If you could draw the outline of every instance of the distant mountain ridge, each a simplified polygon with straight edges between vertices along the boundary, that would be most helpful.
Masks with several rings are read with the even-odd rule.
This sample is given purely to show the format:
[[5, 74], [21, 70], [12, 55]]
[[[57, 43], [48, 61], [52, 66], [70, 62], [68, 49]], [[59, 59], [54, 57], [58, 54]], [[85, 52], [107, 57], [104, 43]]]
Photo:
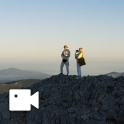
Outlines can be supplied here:
[[111, 72], [104, 75], [111, 76], [114, 78], [116, 78], [120, 76], [124, 76], [124, 72], [118, 72], [112, 71], [114, 72]]
[[0, 70], [0, 82], [3, 83], [13, 81], [25, 79], [42, 79], [49, 78], [51, 75], [39, 72], [27, 70], [22, 70], [15, 68], [8, 68], [10, 69], [6, 69]]
[[[15, 68], [10, 68], [6, 69], [0, 70], [0, 83], [4, 83], [9, 82], [20, 80], [27, 79], [40, 79], [40, 80], [51, 77], [52, 75], [39, 72], [28, 70], [22, 70]], [[112, 71], [114, 72], [111, 72], [103, 75], [112, 76], [114, 78], [116, 78], [120, 76], [124, 76], [124, 72], [118, 72]]]

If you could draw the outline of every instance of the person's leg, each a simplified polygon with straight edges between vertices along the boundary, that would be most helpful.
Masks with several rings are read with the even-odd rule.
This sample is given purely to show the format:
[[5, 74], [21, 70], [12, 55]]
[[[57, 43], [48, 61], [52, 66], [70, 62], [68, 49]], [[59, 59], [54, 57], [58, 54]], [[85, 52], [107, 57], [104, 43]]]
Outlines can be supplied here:
[[67, 60], [65, 64], [66, 66], [67, 75], [69, 75], [69, 62]]
[[60, 67], [60, 71], [61, 73], [59, 74], [63, 74], [63, 72], [64, 62], [62, 60]]
[[78, 78], [81, 77], [81, 67], [77, 61], [77, 73], [78, 77], [77, 75], [76, 79], [80, 79]]
[[76, 65], [77, 63], [77, 75], [79, 75], [79, 66], [77, 61]]
[[79, 75], [77, 75], [81, 77], [81, 66], [79, 64]]
[[77, 61], [77, 70], [78, 76], [82, 77], [81, 76], [81, 67], [79, 63]]
[[82, 70], [81, 69], [82, 69], [80, 65], [80, 71], [81, 77], [82, 75]]

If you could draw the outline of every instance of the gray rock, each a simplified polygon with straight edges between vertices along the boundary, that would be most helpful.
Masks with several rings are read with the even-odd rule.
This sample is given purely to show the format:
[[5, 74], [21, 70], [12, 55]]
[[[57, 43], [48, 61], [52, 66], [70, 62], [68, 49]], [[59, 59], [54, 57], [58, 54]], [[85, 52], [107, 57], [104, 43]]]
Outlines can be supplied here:
[[42, 124], [49, 124], [49, 123], [50, 119], [49, 121], [48, 116], [46, 112], [43, 112], [43, 119]]
[[71, 102], [73, 99], [72, 89], [71, 91], [70, 89], [66, 96], [67, 100]]
[[96, 124], [106, 124], [106, 122], [104, 121], [98, 121], [98, 123]]
[[112, 123], [115, 124], [123, 123], [124, 121], [124, 87], [124, 77], [123, 77], [116, 79], [104, 75], [94, 76], [88, 76], [82, 77], [78, 80], [75, 80], [75, 76], [55, 75], [50, 78], [45, 79], [38, 83], [34, 84], [30, 87], [30, 88], [33, 94], [37, 91], [41, 92], [40, 93], [40, 100], [39, 98], [40, 103], [39, 107], [41, 108], [37, 109], [34, 107], [32, 107], [31, 111], [27, 112], [8, 112], [8, 94], [0, 94], [0, 124], [55, 124], [108, 124]]
[[39, 124], [39, 123], [32, 120], [31, 120], [26, 123], [28, 124]]
[[80, 94], [79, 96], [78, 92], [75, 92], [73, 95], [75, 101], [79, 101], [80, 99]]
[[42, 116], [43, 115], [39, 114], [35, 116], [34, 120], [40, 124], [42, 121]]
[[10, 111], [8, 110], [3, 110], [2, 112], [1, 110], [2, 118], [5, 119], [9, 120], [10, 118]]
[[87, 114], [83, 114], [85, 115], [81, 115], [81, 118], [84, 120], [89, 120], [89, 115]]

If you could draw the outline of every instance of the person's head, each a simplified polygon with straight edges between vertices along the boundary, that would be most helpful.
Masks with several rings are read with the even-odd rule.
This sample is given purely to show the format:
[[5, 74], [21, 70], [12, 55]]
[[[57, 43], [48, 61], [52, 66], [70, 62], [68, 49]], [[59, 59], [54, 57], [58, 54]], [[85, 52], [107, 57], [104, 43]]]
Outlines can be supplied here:
[[79, 52], [79, 50], [74, 51], [77, 52]]
[[79, 48], [79, 52], [82, 53], [83, 52], [83, 48]]
[[64, 50], [68, 49], [68, 46], [66, 45], [64, 45]]

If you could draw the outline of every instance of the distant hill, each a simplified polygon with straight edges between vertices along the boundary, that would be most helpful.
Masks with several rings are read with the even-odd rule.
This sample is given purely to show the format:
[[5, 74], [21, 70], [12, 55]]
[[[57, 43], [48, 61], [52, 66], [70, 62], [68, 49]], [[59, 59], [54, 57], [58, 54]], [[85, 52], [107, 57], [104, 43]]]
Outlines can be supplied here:
[[124, 76], [124, 72], [118, 73], [120, 72], [111, 72], [104, 75], [111, 76], [114, 78], [116, 78], [120, 76]]
[[8, 90], [11, 89], [16, 89], [27, 88], [31, 86], [31, 85], [42, 81], [43, 80], [37, 79], [26, 79], [24, 80], [15, 81], [6, 83], [0, 83], [0, 94], [6, 92], [10, 91]]
[[42, 79], [49, 78], [51, 75], [43, 73], [32, 71], [25, 70], [21, 70], [16, 68], [8, 68], [10, 69], [5, 69], [0, 71], [0, 82], [2, 83], [14, 81], [18, 80], [27, 79]]

